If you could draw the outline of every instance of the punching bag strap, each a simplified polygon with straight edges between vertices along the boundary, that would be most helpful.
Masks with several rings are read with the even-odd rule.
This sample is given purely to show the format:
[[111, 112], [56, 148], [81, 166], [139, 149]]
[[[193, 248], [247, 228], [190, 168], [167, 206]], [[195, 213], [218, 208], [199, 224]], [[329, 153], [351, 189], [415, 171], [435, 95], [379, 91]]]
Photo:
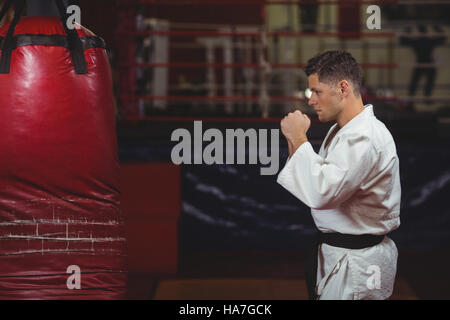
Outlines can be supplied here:
[[70, 50], [76, 73], [79, 74], [88, 74], [86, 61], [85, 59], [83, 45], [76, 30], [77, 29], [72, 29], [68, 28], [67, 24], [68, 16], [67, 12], [67, 8], [61, 0], [55, 0], [57, 6], [61, 16], [62, 22], [67, 34], [68, 46]]
[[[22, 12], [25, 7], [25, 0], [14, 0], [15, 10], [14, 18], [10, 25], [7, 35], [3, 44], [2, 53], [0, 61], [0, 74], [8, 74], [10, 71], [10, 67], [12, 52], [15, 46], [14, 38], [13, 37], [15, 28], [21, 17]], [[9, 0], [5, 5], [7, 8], [11, 4]], [[2, 12], [3, 15], [3, 9]]]

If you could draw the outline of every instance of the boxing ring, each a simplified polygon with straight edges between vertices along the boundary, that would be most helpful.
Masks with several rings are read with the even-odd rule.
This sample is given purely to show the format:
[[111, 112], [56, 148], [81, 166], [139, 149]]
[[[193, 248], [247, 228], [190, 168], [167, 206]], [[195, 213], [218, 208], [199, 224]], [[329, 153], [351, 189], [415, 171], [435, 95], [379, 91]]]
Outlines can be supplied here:
[[[137, 1], [133, 7], [129, 2], [123, 2], [119, 21], [124, 21], [116, 28], [116, 35], [121, 44], [118, 55], [120, 80], [118, 86], [120, 93], [119, 104], [123, 106], [124, 117], [156, 115], [161, 113], [176, 114], [193, 112], [189, 110], [177, 110], [176, 105], [203, 105], [202, 113], [215, 109], [218, 114], [234, 116], [253, 114], [259, 117], [280, 116], [304, 104], [304, 95], [300, 87], [305, 88], [305, 80], [298, 71], [306, 64], [296, 62], [312, 54], [308, 53], [308, 47], [321, 51], [332, 48], [348, 49], [357, 52], [365, 77], [369, 82], [367, 92], [363, 91], [366, 103], [383, 103], [395, 110], [408, 109], [413, 102], [447, 103], [450, 98], [444, 93], [449, 84], [441, 84], [435, 88], [444, 94], [437, 96], [409, 96], [403, 92], [407, 83], [399, 84], [393, 75], [403, 74], [418, 64], [411, 61], [399, 61], [395, 54], [404, 33], [398, 26], [391, 31], [375, 30], [349, 31], [346, 26], [326, 25], [313, 32], [285, 30], [281, 27], [270, 27], [269, 8], [293, 8], [298, 5], [311, 6], [339, 7], [335, 1], [261, 1], [239, 2], [236, 8], [251, 8], [253, 14], [252, 18], [260, 24], [224, 24], [181, 22], [157, 19], [158, 13], [186, 7], [186, 2], [176, 1], [166, 3], [155, 1]], [[237, 1], [213, 2], [189, 2], [194, 7], [206, 6], [212, 10], [229, 5], [236, 5]], [[195, 78], [196, 83], [177, 83], [179, 76]], [[142, 83], [145, 74], [145, 79], [158, 78], [157, 83]], [[145, 10], [156, 17], [146, 19], [143, 14]], [[381, 5], [395, 4], [395, 1], [381, 1]], [[356, 2], [361, 6], [368, 5], [368, 1]], [[139, 5], [139, 13], [133, 9]], [[306, 112], [312, 112], [307, 108], [302, 108]]]

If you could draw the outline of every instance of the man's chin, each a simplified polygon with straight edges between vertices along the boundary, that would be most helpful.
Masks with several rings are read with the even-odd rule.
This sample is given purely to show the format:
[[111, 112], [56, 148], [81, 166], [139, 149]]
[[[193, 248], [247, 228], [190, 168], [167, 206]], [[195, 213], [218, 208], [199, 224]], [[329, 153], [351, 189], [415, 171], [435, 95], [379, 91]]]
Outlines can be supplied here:
[[320, 114], [318, 114], [318, 120], [323, 123], [327, 123], [331, 121], [331, 120], [327, 118]]

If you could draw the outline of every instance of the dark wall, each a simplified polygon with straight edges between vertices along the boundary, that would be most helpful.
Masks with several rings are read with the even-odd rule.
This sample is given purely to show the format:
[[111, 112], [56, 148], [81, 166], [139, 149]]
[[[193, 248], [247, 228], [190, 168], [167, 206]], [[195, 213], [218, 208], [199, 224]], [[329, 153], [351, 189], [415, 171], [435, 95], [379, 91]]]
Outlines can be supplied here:
[[111, 48], [113, 41], [114, 28], [115, 28], [117, 16], [116, 4], [116, 0], [80, 0], [80, 4], [82, 13], [81, 20], [82, 18], [82, 25], [89, 29], [99, 36], [103, 38], [106, 42], [108, 47]]

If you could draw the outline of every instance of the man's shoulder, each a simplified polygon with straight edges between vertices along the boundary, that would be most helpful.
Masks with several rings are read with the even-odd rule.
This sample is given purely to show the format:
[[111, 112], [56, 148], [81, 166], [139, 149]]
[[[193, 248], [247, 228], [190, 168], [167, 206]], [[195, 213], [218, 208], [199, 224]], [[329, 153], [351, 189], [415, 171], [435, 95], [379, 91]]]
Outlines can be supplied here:
[[395, 145], [394, 140], [392, 135], [388, 129], [383, 122], [376, 118], [377, 117], [371, 116], [373, 117], [366, 117], [360, 121], [349, 130], [346, 130], [343, 134], [344, 137], [349, 140], [359, 140], [363, 139], [371, 144], [377, 152], [381, 152], [392, 149], [393, 146], [395, 150]]

